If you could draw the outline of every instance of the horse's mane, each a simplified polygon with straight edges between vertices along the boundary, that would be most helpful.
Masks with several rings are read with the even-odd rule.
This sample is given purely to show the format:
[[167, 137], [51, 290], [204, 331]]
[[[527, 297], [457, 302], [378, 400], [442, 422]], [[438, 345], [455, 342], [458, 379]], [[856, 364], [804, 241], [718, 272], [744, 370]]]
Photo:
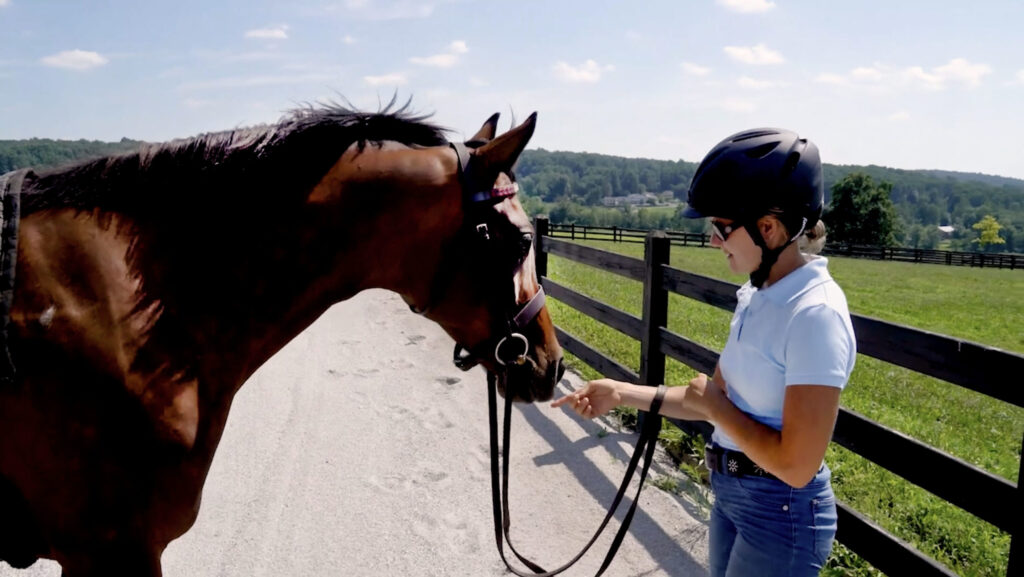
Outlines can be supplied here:
[[[245, 272], [265, 267], [267, 251], [301, 251], [300, 247], [288, 246], [289, 236], [276, 234], [294, 224], [292, 216], [303, 209], [305, 197], [350, 146], [392, 141], [415, 147], [446, 144], [445, 130], [424, 121], [429, 117], [410, 113], [408, 102], [396, 108], [394, 99], [375, 114], [336, 104], [307, 105], [292, 111], [276, 124], [207, 134], [165, 143], [145, 144], [136, 152], [92, 160], [27, 176], [22, 191], [22, 216], [42, 211], [70, 209], [97, 215], [127, 225], [130, 236], [129, 263], [142, 282], [137, 311], [157, 302], [164, 311], [198, 310], [226, 303], [243, 311], [250, 304], [233, 297], [241, 292], [234, 283], [246, 283]], [[176, 327], [160, 320], [152, 337], [182, 347]], [[281, 276], [297, 271], [275, 271]]]
[[425, 122], [430, 116], [412, 113], [409, 102], [397, 107], [394, 98], [378, 112], [368, 114], [337, 103], [302, 106], [291, 111], [277, 123], [212, 133], [161, 143], [143, 144], [138, 151], [115, 155], [39, 172], [26, 186], [22, 210], [26, 214], [41, 210], [68, 208], [121, 213], [134, 218], [145, 218], [151, 210], [165, 220], [176, 206], [196, 208], [196, 204], [236, 203], [242, 198], [251, 203], [255, 198], [273, 199], [280, 204], [288, 190], [309, 190], [350, 145], [393, 141], [408, 145], [429, 146], [445, 144], [447, 130]]

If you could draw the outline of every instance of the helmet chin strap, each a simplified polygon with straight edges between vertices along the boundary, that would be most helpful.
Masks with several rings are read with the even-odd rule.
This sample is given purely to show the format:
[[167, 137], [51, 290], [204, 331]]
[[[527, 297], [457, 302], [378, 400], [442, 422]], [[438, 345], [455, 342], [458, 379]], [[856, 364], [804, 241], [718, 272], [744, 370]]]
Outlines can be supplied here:
[[778, 247], [770, 249], [758, 228], [756, 219], [752, 222], [748, 222], [743, 225], [751, 238], [754, 242], [762, 251], [762, 256], [760, 264], [758, 268], [750, 274], [750, 280], [753, 287], [760, 289], [768, 278], [771, 269], [777, 261], [782, 252], [792, 243], [802, 235], [807, 223], [807, 219], [803, 217], [803, 222], [797, 234], [788, 239], [785, 243]]

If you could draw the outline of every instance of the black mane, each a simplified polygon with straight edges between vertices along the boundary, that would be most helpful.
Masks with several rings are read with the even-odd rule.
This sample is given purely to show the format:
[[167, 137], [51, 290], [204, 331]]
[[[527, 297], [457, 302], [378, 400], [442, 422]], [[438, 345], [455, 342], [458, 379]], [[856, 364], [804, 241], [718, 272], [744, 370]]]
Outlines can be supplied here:
[[256, 199], [281, 201], [286, 190], [309, 190], [350, 145], [393, 141], [408, 145], [429, 146], [445, 144], [447, 130], [424, 122], [430, 115], [418, 115], [410, 111], [408, 102], [396, 109], [393, 98], [379, 113], [367, 113], [334, 103], [296, 108], [275, 124], [205, 134], [190, 138], [144, 145], [136, 152], [112, 156], [40, 172], [25, 183], [23, 209], [26, 214], [41, 210], [68, 208], [115, 212], [144, 219], [151, 210], [165, 219], [176, 206], [196, 203], [251, 202]]
[[[351, 145], [393, 141], [412, 146], [445, 145], [445, 130], [425, 122], [426, 117], [411, 114], [408, 103], [394, 110], [394, 100], [377, 113], [364, 113], [337, 104], [300, 107], [275, 124], [214, 133], [164, 143], [143, 145], [139, 151], [27, 175], [22, 190], [22, 216], [48, 211], [70, 209], [93, 214], [119, 224], [131, 238], [128, 262], [141, 282], [138, 311], [158, 301], [164, 312], [195, 311], [214, 306], [232, 306], [244, 311], [257, 306], [233, 297], [254, 292], [236, 287], [266, 268], [269, 254], [291, 254], [297, 257], [286, 261], [294, 270], [275, 270], [278, 277], [295, 278], [303, 275], [301, 253], [294, 227], [309, 192]], [[151, 335], [173, 349], [194, 350], [189, 343], [182, 344], [176, 327], [162, 318]]]

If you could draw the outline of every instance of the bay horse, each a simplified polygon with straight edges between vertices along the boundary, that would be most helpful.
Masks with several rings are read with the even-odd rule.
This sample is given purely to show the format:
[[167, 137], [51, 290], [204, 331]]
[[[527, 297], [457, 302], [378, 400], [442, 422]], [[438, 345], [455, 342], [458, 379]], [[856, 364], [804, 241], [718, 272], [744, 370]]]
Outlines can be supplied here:
[[20, 230], [6, 344], [15, 372], [0, 382], [0, 559], [21, 569], [44, 557], [58, 561], [65, 577], [112, 575], [160, 576], [162, 550], [191, 527], [198, 514], [202, 489], [236, 392], [257, 368], [334, 304], [374, 286], [395, 291], [413, 308], [439, 324], [457, 343], [455, 363], [464, 368], [478, 362], [501, 380], [505, 396], [522, 401], [547, 400], [562, 374], [561, 352], [533, 265], [532, 228], [516, 196], [512, 168], [534, 132], [536, 115], [496, 137], [497, 113], [466, 143], [449, 143], [443, 130], [393, 103], [375, 114], [331, 104], [301, 107], [273, 125], [234, 130], [142, 147], [136, 152], [20, 176]]

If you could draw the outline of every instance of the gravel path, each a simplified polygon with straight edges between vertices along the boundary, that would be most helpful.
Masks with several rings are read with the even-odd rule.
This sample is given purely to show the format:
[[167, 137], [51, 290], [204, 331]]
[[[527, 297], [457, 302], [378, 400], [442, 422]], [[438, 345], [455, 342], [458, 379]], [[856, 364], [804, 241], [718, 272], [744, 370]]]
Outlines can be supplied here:
[[[165, 577], [358, 576], [509, 576], [498, 556], [493, 539], [489, 481], [486, 378], [480, 368], [463, 374], [450, 363], [452, 340], [436, 325], [411, 313], [399, 297], [383, 291], [368, 291], [332, 309], [260, 369], [238, 394], [206, 486], [200, 517], [191, 531], [170, 545], [163, 558]], [[513, 409], [511, 464], [512, 534], [518, 549], [550, 570], [568, 559], [584, 544], [603, 517], [624, 471], [637, 435], [618, 432], [610, 420], [588, 422], [543, 403]], [[707, 527], [700, 509], [684, 498], [648, 485], [628, 536], [606, 576], [706, 576]], [[592, 551], [567, 576], [595, 574], [618, 524], [614, 520]], [[0, 577], [59, 576], [58, 565], [44, 561], [22, 572], [0, 563]], [[661, 453], [650, 478], [678, 477], [670, 461]], [[558, 394], [581, 384], [578, 376], [568, 372]]]

